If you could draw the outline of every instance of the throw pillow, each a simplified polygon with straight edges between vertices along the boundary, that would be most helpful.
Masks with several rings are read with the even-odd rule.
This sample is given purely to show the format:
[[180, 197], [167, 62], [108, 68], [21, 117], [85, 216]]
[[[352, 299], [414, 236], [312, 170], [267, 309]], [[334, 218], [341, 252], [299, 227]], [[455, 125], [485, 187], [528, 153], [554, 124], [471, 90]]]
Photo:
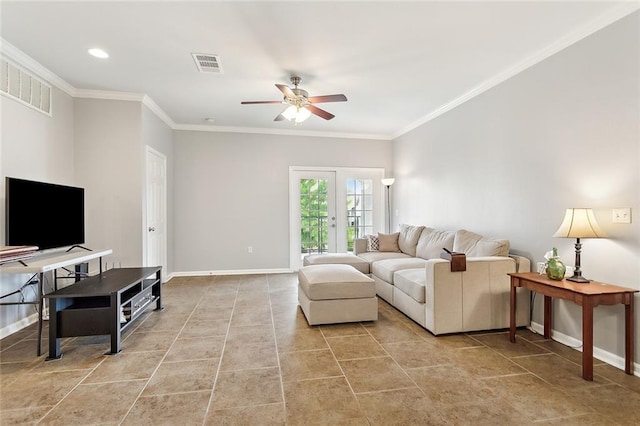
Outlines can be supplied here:
[[377, 235], [366, 235], [367, 241], [367, 251], [379, 251], [379, 240]]
[[416, 246], [423, 230], [425, 226], [416, 226], [401, 224], [398, 242], [399, 247], [402, 252], [415, 257], [416, 255]]
[[472, 232], [464, 230], [460, 230], [456, 232], [453, 247], [453, 251], [458, 252], [462, 252], [471, 257], [496, 256], [508, 256], [509, 250], [509, 240], [495, 240], [486, 238]]
[[379, 247], [379, 251], [384, 252], [400, 252], [400, 249], [398, 245], [399, 233], [387, 234], [378, 233]]
[[443, 231], [430, 228], [425, 228], [422, 233], [416, 247], [416, 256], [425, 259], [439, 258], [444, 248], [452, 251], [453, 249], [455, 233], [452, 231]]

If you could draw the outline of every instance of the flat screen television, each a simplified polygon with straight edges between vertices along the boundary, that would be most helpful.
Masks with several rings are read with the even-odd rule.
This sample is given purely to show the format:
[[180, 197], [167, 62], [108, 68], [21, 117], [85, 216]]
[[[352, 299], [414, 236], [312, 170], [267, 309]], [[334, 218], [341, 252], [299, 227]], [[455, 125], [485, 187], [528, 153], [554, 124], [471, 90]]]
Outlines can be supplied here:
[[40, 250], [83, 244], [85, 239], [84, 204], [84, 188], [67, 186], [8, 177], [6, 177], [6, 228], [6, 245], [13, 246], [29, 245], [38, 246]]

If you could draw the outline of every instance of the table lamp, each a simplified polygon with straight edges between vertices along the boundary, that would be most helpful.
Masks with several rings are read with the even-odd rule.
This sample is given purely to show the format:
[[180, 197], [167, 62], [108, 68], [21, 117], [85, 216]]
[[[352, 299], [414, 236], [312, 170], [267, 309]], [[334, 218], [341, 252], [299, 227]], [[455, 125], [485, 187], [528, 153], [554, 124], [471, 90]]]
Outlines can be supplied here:
[[583, 277], [580, 264], [581, 258], [581, 238], [601, 238], [607, 236], [600, 228], [593, 213], [592, 209], [588, 208], [571, 208], [566, 210], [564, 219], [560, 227], [553, 236], [565, 238], [576, 238], [575, 249], [575, 267], [573, 276], [566, 279], [569, 281], [580, 283], [586, 283], [591, 281]]

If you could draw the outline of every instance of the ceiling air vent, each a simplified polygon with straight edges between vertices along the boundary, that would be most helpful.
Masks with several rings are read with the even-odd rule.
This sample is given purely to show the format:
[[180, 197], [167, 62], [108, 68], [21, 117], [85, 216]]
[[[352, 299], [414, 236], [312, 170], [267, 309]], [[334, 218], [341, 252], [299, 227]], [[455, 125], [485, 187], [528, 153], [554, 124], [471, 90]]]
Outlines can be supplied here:
[[222, 69], [219, 56], [211, 54], [205, 54], [191, 53], [196, 63], [197, 67], [200, 72], [207, 73], [223, 73]]
[[45, 82], [3, 58], [0, 61], [0, 93], [1, 93], [23, 104], [47, 115], [51, 116], [51, 86]]

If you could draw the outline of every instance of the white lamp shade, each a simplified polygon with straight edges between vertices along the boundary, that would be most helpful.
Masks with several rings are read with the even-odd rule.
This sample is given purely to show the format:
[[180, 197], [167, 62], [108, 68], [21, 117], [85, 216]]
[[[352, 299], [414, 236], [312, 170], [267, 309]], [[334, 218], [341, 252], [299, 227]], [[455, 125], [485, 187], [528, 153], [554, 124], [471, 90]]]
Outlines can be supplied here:
[[395, 182], [395, 178], [383, 178], [382, 180], [381, 178], [381, 183], [386, 186], [390, 186]]
[[303, 108], [298, 109], [297, 114], [295, 118], [295, 123], [299, 123], [304, 121], [310, 117], [311, 113], [307, 108], [301, 107]]
[[599, 226], [596, 220], [592, 209], [588, 208], [571, 208], [566, 210], [564, 219], [560, 227], [553, 236], [555, 237], [570, 238], [599, 238], [606, 237], [606, 235]]
[[290, 121], [296, 117], [297, 111], [297, 107], [294, 105], [292, 105], [288, 107], [282, 114], [286, 119]]

